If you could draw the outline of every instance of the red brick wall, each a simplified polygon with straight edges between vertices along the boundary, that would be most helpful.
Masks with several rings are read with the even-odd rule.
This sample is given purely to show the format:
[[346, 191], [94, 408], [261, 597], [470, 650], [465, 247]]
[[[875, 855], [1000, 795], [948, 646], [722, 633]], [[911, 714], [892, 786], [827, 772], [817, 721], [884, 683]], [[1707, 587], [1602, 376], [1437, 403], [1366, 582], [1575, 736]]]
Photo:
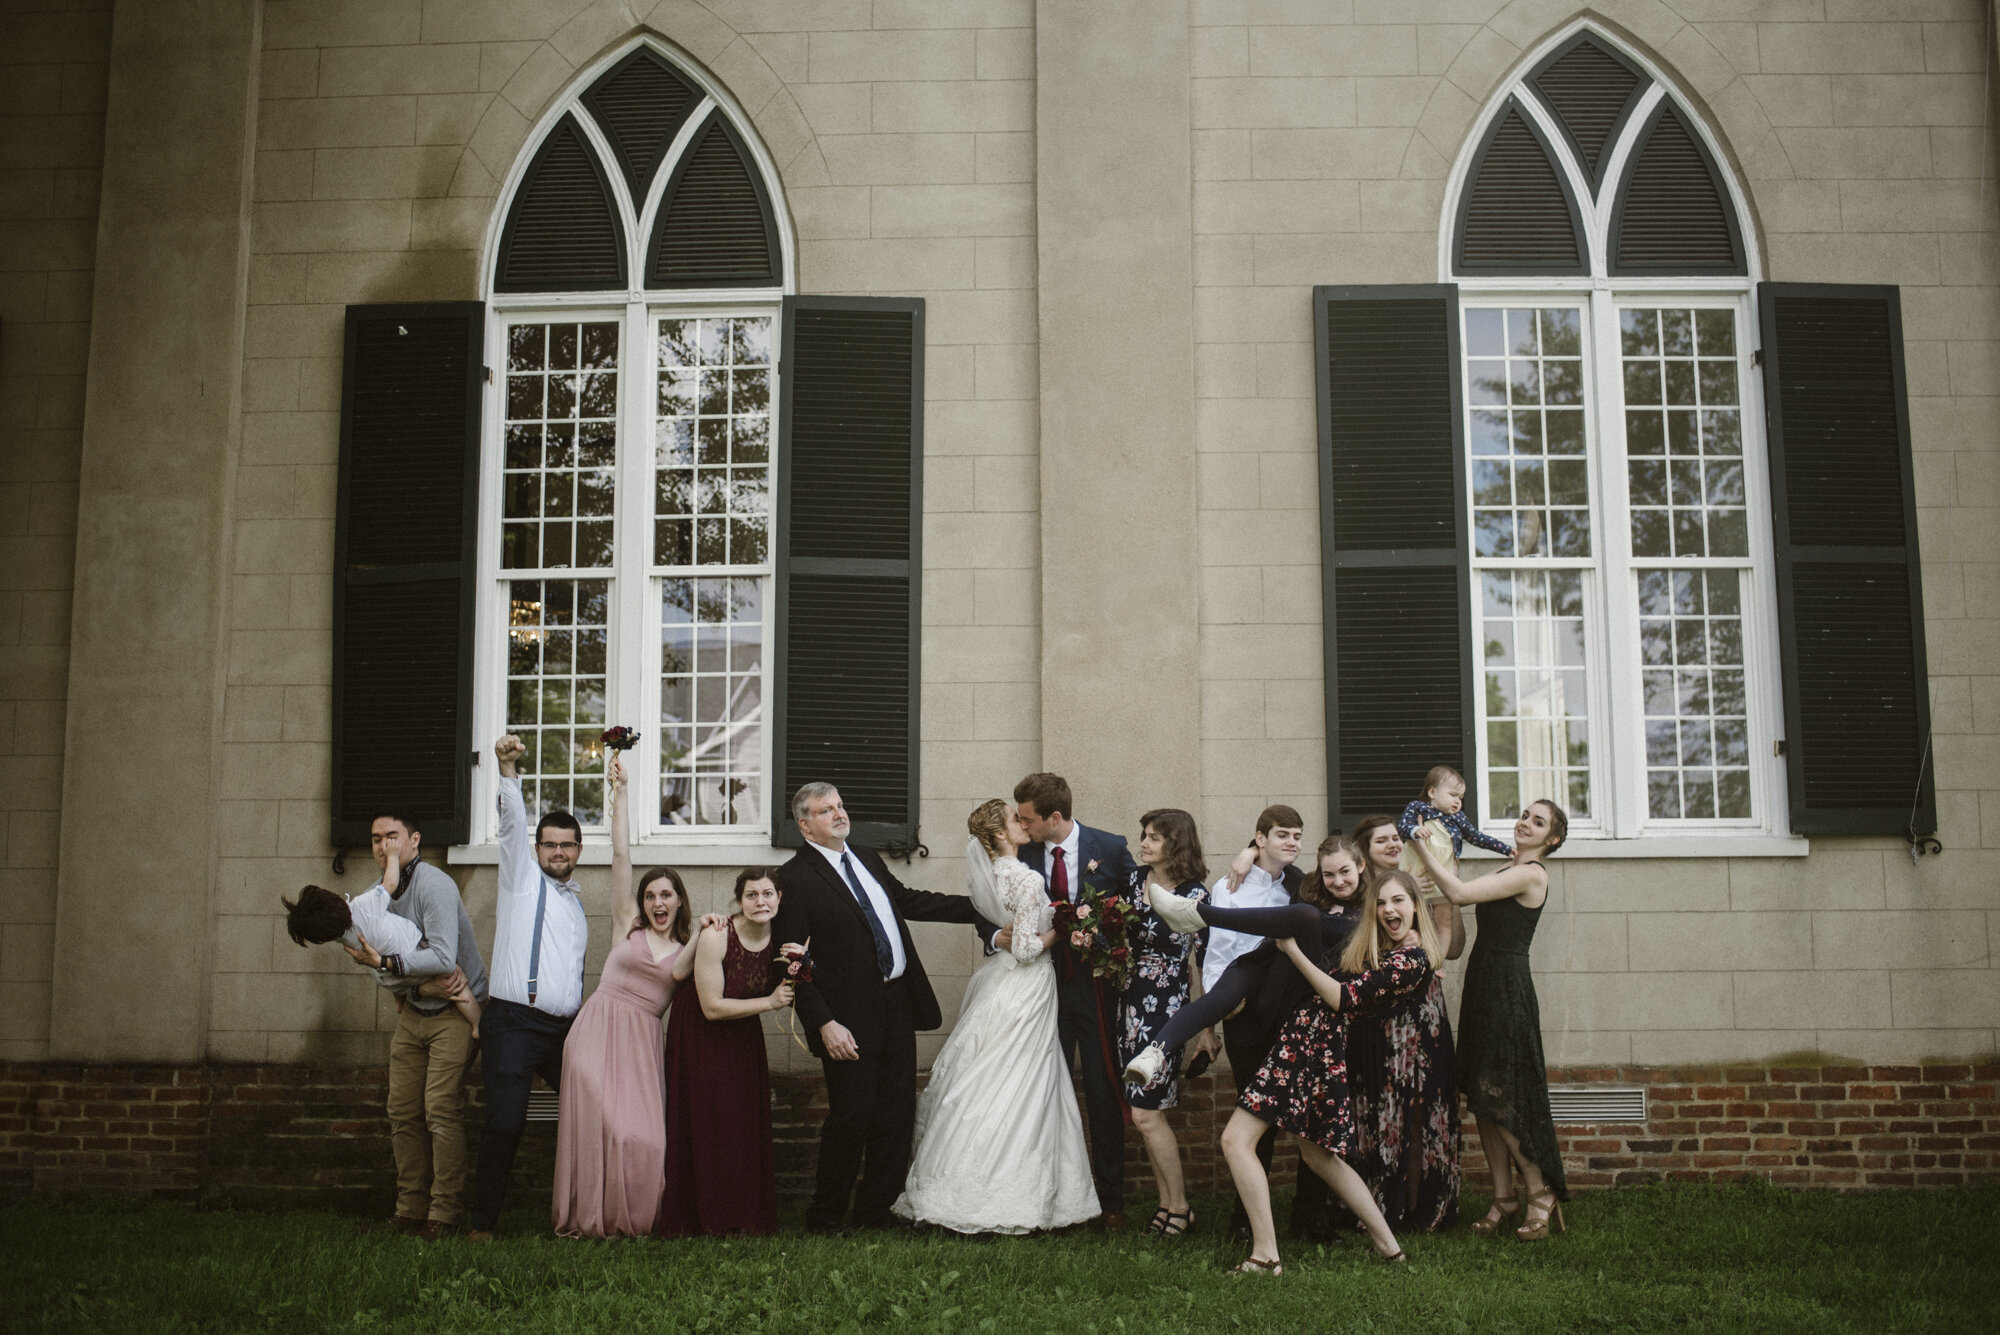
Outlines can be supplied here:
[[[320, 1206], [386, 1212], [393, 1200], [383, 1069], [329, 1069], [287, 1066], [117, 1067], [0, 1062], [0, 1197], [128, 1194], [253, 1207]], [[2000, 1064], [1879, 1067], [1578, 1068], [1550, 1072], [1556, 1083], [1647, 1085], [1650, 1115], [1643, 1125], [1564, 1125], [1559, 1128], [1571, 1186], [1589, 1189], [1651, 1181], [1728, 1181], [1754, 1175], [1787, 1185], [1839, 1188], [1931, 1187], [2000, 1180]], [[774, 1119], [781, 1199], [798, 1204], [809, 1192], [825, 1090], [816, 1078], [776, 1077]], [[1188, 1185], [1198, 1193], [1228, 1190], [1215, 1138], [1234, 1104], [1226, 1073], [1195, 1082], [1170, 1118], [1180, 1133]], [[555, 1126], [536, 1122], [525, 1137], [515, 1173], [515, 1202], [538, 1200], [550, 1182]], [[1151, 1176], [1136, 1134], [1127, 1141], [1128, 1190], [1136, 1206], [1147, 1195]], [[1465, 1164], [1467, 1186], [1479, 1189], [1485, 1175], [1476, 1135], [1468, 1121]], [[1281, 1147], [1276, 1180], [1291, 1181], [1296, 1155]]]

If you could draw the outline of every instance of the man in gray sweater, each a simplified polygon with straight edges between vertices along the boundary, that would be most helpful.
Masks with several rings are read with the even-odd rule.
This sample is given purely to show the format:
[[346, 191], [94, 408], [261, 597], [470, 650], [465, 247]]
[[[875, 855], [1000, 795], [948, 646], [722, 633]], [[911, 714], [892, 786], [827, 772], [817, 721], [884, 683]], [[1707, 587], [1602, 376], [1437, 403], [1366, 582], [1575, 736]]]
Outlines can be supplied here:
[[402, 813], [382, 813], [371, 821], [371, 850], [391, 895], [390, 911], [415, 923], [424, 937], [415, 952], [384, 955], [364, 939], [348, 952], [397, 995], [399, 1013], [390, 1051], [387, 1107], [397, 1172], [398, 1203], [390, 1228], [431, 1240], [456, 1230], [460, 1222], [467, 1171], [463, 1080], [473, 1054], [474, 1034], [465, 1017], [445, 999], [465, 984], [482, 1005], [487, 1001], [487, 973], [467, 911], [455, 884], [444, 871], [420, 860], [421, 834], [415, 817]]

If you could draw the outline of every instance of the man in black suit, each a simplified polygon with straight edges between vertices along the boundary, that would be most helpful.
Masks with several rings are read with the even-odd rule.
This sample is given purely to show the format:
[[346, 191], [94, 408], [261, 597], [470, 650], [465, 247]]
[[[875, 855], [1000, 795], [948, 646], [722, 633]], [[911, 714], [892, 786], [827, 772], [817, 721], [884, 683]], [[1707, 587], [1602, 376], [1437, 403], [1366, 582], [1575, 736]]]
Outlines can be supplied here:
[[[1080, 965], [1074, 949], [1061, 940], [1054, 949], [1058, 983], [1058, 1041], [1065, 1060], [1080, 1068], [1094, 1177], [1106, 1232], [1122, 1231], [1126, 1110], [1117, 1053], [1117, 996]], [[1075, 900], [1083, 887], [1108, 895], [1123, 890], [1137, 867], [1124, 837], [1083, 825], [1072, 819], [1073, 796], [1066, 779], [1052, 773], [1036, 773], [1021, 780], [1013, 790], [1020, 820], [1031, 841], [1017, 852], [1022, 863], [1045, 877], [1052, 901]], [[980, 928], [990, 948], [1008, 949], [1012, 934], [989, 923]]]
[[910, 889], [898, 881], [875, 852], [846, 842], [851, 823], [832, 784], [810, 782], [796, 791], [790, 809], [808, 843], [777, 874], [782, 899], [773, 934], [779, 943], [810, 943], [815, 977], [797, 988], [794, 1003], [813, 1053], [822, 1060], [829, 1095], [829, 1115], [822, 1129], [815, 1192], [805, 1221], [812, 1231], [833, 1231], [849, 1218], [855, 1227], [897, 1227], [891, 1208], [903, 1189], [911, 1155], [916, 1104], [916, 1031], [938, 1029], [942, 1016], [905, 920], [975, 923], [979, 918], [968, 898]]

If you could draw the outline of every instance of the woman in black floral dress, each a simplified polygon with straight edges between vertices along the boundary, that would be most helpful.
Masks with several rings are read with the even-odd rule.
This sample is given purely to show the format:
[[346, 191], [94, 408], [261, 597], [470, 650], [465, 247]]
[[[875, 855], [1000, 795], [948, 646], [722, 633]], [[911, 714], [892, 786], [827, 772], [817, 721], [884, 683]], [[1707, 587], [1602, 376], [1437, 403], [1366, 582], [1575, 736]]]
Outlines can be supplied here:
[[[1353, 1165], [1368, 1184], [1387, 1222], [1398, 1231], [1437, 1231], [1455, 1222], [1461, 1182], [1461, 1146], [1453, 1038], [1440, 965], [1421, 994], [1404, 998], [1381, 1015], [1350, 1025], [1348, 1054], [1350, 1086], [1360, 1139]], [[1357, 825], [1354, 838], [1367, 852], [1370, 878], [1395, 870], [1403, 843], [1390, 816], [1369, 816]], [[1463, 944], [1462, 930], [1440, 938], [1447, 958], [1455, 958]], [[1458, 910], [1452, 906], [1448, 921], [1457, 922]]]
[[[1264, 1066], [1248, 1084], [1222, 1136], [1222, 1148], [1251, 1221], [1254, 1249], [1238, 1270], [1276, 1274], [1281, 1271], [1267, 1183], [1254, 1149], [1266, 1126], [1274, 1125], [1299, 1137], [1302, 1162], [1326, 1181], [1340, 1201], [1360, 1219], [1378, 1254], [1394, 1262], [1403, 1259], [1393, 1231], [1375, 1202], [1368, 1186], [1351, 1165], [1361, 1146], [1346, 1069], [1348, 1025], [1372, 1017], [1427, 988], [1440, 952], [1430, 915], [1422, 911], [1414, 881], [1406, 873], [1394, 872], [1372, 880], [1363, 888], [1362, 925], [1352, 934], [1338, 960], [1314, 961], [1295, 940], [1279, 943], [1318, 996], [1285, 1025]], [[1343, 975], [1336, 980], [1322, 965], [1334, 964]]]
[[[1179, 809], [1158, 809], [1143, 815], [1139, 857], [1143, 867], [1134, 871], [1123, 894], [1138, 915], [1132, 945], [1136, 957], [1120, 1003], [1117, 1066], [1120, 1070], [1164, 1028], [1171, 1016], [1189, 1000], [1207, 932], [1177, 933], [1150, 909], [1145, 890], [1148, 881], [1197, 899], [1205, 894], [1206, 866], [1193, 816]], [[1159, 1207], [1148, 1232], [1179, 1237], [1192, 1223], [1177, 1138], [1164, 1113], [1179, 1102], [1180, 1052], [1175, 1050], [1156, 1079], [1146, 1086], [1126, 1085], [1124, 1093], [1151, 1164], [1159, 1196]]]

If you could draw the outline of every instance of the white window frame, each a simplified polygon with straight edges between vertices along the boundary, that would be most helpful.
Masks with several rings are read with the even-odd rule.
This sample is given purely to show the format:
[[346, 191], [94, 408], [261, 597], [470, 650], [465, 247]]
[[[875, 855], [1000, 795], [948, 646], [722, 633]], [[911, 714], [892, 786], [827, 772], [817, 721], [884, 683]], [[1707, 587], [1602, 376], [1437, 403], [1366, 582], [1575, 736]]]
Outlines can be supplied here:
[[[763, 727], [764, 821], [757, 826], [664, 826], [658, 819], [661, 647], [658, 590], [660, 579], [747, 573], [734, 565], [665, 575], [652, 561], [654, 492], [653, 403], [659, 369], [653, 330], [661, 318], [744, 315], [771, 318], [771, 531], [768, 552], [775, 552], [781, 300], [796, 291], [797, 243], [773, 161], [741, 105], [688, 54], [652, 34], [622, 45], [580, 72], [565, 93], [550, 104], [527, 136], [490, 215], [480, 270], [481, 298], [486, 304], [485, 364], [489, 369], [483, 397], [473, 701], [474, 750], [472, 840], [447, 851], [452, 864], [496, 863], [498, 772], [487, 753], [506, 725], [505, 637], [510, 618], [506, 586], [517, 574], [501, 567], [507, 331], [512, 324], [552, 320], [616, 320], [621, 326], [618, 438], [610, 635], [607, 650], [607, 725], [632, 725], [642, 740], [627, 757], [634, 859], [643, 866], [649, 854], [685, 865], [730, 865], [784, 860], [770, 839], [783, 806], [772, 789], [771, 721]], [[666, 185], [696, 131], [718, 107], [749, 151], [771, 204], [778, 235], [783, 281], [763, 288], [646, 289], [646, 249]], [[563, 116], [572, 112], [604, 167], [625, 232], [628, 290], [519, 295], [493, 291], [493, 274], [506, 218], [536, 151]], [[614, 155], [581, 98], [600, 76], [643, 44], [665, 57], [703, 96], [684, 121], [642, 200], [634, 201]], [[769, 555], [764, 565], [764, 701], [772, 699], [775, 566]], [[580, 862], [594, 866], [609, 863], [608, 833], [589, 828]], [[574, 577], [556, 570], [541, 578]]]
[[[1605, 271], [1617, 188], [1641, 130], [1676, 83], [1644, 56], [1581, 19], [1568, 25], [1532, 50], [1485, 104], [1449, 178], [1438, 241], [1439, 281], [1457, 286], [1461, 313], [1459, 383], [1468, 386], [1463, 323], [1469, 308], [1581, 305], [1585, 324], [1584, 391], [1591, 484], [1592, 550], [1586, 582], [1586, 628], [1590, 678], [1592, 816], [1574, 823], [1565, 857], [1804, 856], [1810, 843], [1790, 832], [1785, 762], [1776, 750], [1784, 731], [1774, 552], [1756, 292], [1762, 260], [1744, 195], [1712, 130], [1682, 96], [1674, 96], [1676, 110], [1717, 163], [1742, 234], [1747, 277], [1612, 277]], [[1743, 566], [1740, 560], [1632, 557], [1619, 309], [1636, 306], [1728, 307], [1735, 312], [1749, 552], [1742, 604], [1754, 819], [1747, 821], [1655, 821], [1647, 812], [1636, 571], [1643, 567]], [[1452, 268], [1454, 235], [1477, 146], [1509, 98], [1516, 98], [1547, 140], [1576, 200], [1588, 244], [1592, 273], [1568, 277], [1459, 276]], [[1608, 156], [1601, 196], [1596, 196], [1561, 127], [1524, 76], [1584, 30], [1633, 61], [1652, 79]], [[1473, 645], [1479, 792], [1472, 797], [1484, 829], [1510, 840], [1512, 824], [1486, 820], [1489, 774], [1482, 643]], [[1484, 560], [1473, 555], [1474, 634], [1482, 624], [1478, 571], [1499, 568], [1561, 569], [1577, 563], [1543, 558]], [[1469, 463], [1470, 395], [1466, 392], [1463, 422]], [[1472, 469], [1466, 468], [1468, 524]]]

